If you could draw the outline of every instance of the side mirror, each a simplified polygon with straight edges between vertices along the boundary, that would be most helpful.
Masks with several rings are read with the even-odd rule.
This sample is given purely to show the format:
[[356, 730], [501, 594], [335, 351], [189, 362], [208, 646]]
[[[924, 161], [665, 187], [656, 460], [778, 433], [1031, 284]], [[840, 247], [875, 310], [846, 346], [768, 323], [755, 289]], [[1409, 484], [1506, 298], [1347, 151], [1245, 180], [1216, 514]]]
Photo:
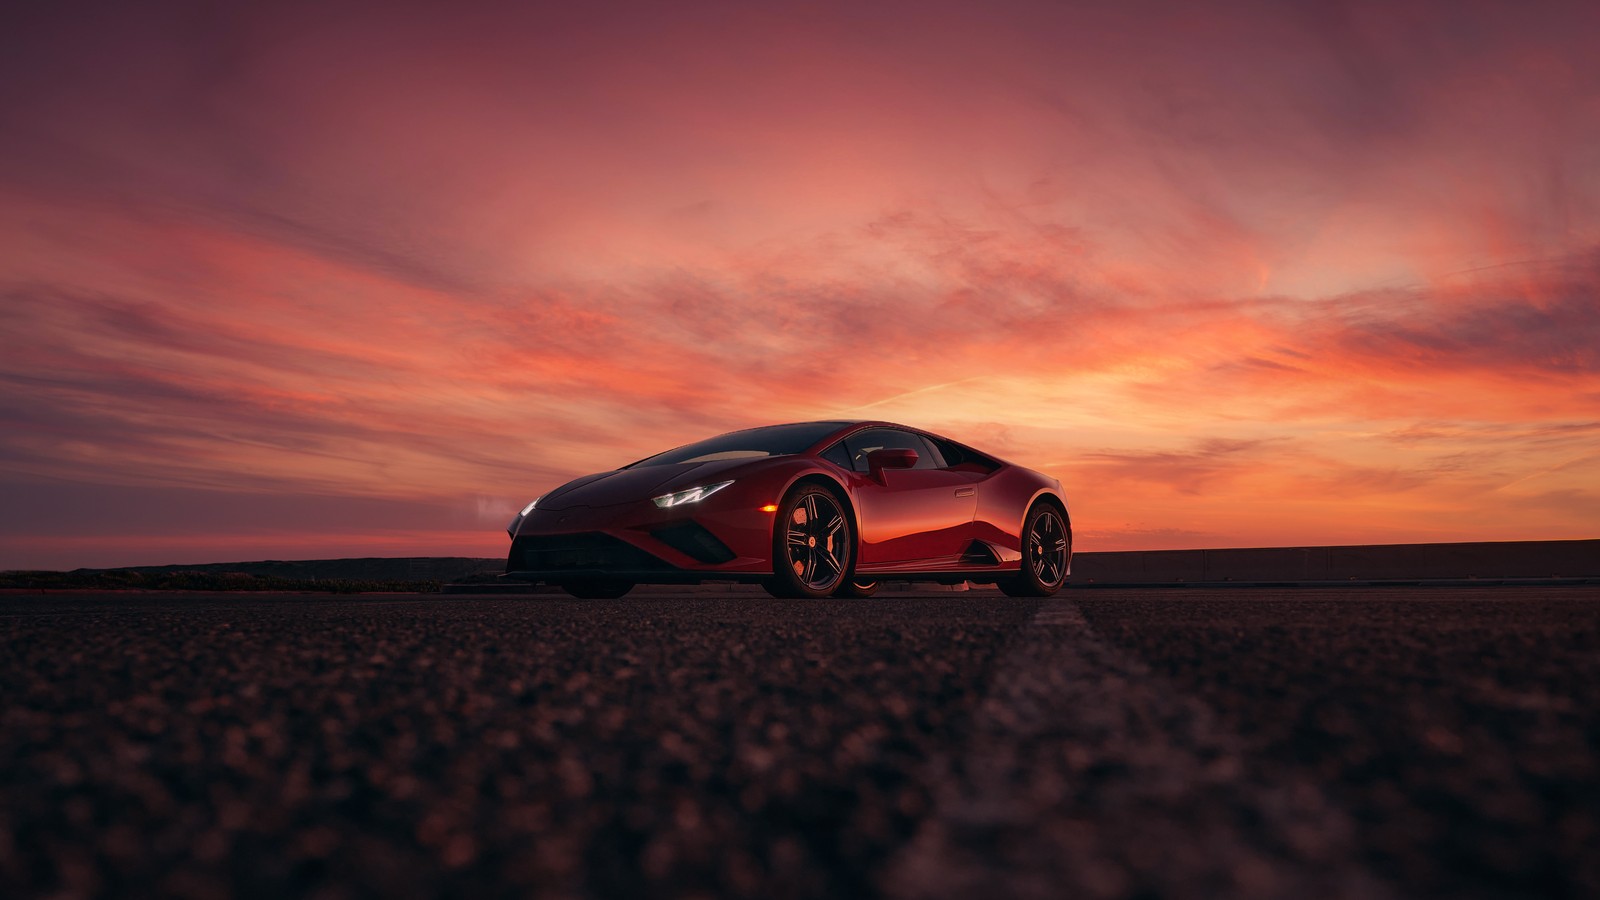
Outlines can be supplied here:
[[889, 469], [909, 469], [915, 466], [919, 458], [916, 451], [908, 448], [883, 448], [869, 452], [867, 456], [870, 476], [876, 480], [883, 482], [883, 471]]

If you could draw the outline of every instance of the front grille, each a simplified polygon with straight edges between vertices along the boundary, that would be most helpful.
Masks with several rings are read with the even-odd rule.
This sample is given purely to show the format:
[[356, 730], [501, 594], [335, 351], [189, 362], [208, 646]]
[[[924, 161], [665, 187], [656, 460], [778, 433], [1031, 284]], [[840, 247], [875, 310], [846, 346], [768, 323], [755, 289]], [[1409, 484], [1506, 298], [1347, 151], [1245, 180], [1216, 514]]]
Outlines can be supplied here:
[[508, 571], [630, 570], [634, 571], [664, 568], [665, 564], [657, 558], [619, 539], [600, 533], [581, 533], [565, 535], [532, 535], [516, 537], [508, 558]]

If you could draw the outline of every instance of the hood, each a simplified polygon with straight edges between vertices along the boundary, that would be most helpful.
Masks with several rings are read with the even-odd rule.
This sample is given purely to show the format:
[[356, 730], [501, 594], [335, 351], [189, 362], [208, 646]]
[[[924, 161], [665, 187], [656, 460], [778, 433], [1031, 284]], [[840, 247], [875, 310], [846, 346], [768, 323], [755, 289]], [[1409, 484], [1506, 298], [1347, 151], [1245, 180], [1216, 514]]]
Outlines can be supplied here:
[[721, 475], [726, 480], [726, 473], [752, 462], [749, 458], [625, 469], [585, 476], [568, 483], [540, 498], [539, 509], [560, 510], [579, 506], [594, 507], [617, 505], [648, 500], [676, 489], [692, 488], [696, 483]]

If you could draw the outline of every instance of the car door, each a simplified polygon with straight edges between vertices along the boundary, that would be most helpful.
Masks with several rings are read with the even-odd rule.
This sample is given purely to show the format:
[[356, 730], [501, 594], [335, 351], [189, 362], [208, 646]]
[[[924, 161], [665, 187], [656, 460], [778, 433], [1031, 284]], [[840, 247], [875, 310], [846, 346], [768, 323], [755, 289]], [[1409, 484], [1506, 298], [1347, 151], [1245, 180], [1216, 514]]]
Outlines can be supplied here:
[[[859, 474], [855, 491], [861, 534], [859, 566], [901, 565], [922, 562], [932, 566], [956, 562], [972, 539], [972, 525], [977, 506], [977, 483], [982, 475], [946, 469], [937, 449], [919, 435], [897, 429], [875, 428], [848, 437], [843, 441], [851, 468]], [[878, 449], [911, 449], [919, 455], [913, 468], [883, 470], [874, 478], [868, 464], [868, 453]]]

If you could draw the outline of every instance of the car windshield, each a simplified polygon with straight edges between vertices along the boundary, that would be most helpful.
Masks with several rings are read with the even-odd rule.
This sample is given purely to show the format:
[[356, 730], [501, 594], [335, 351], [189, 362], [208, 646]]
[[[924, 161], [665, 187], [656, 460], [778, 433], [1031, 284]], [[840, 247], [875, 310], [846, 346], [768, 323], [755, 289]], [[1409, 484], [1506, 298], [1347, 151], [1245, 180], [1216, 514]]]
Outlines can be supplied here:
[[626, 468], [705, 462], [716, 460], [755, 458], [793, 454], [803, 451], [841, 427], [842, 422], [814, 422], [764, 427], [729, 433], [674, 449], [634, 463]]

